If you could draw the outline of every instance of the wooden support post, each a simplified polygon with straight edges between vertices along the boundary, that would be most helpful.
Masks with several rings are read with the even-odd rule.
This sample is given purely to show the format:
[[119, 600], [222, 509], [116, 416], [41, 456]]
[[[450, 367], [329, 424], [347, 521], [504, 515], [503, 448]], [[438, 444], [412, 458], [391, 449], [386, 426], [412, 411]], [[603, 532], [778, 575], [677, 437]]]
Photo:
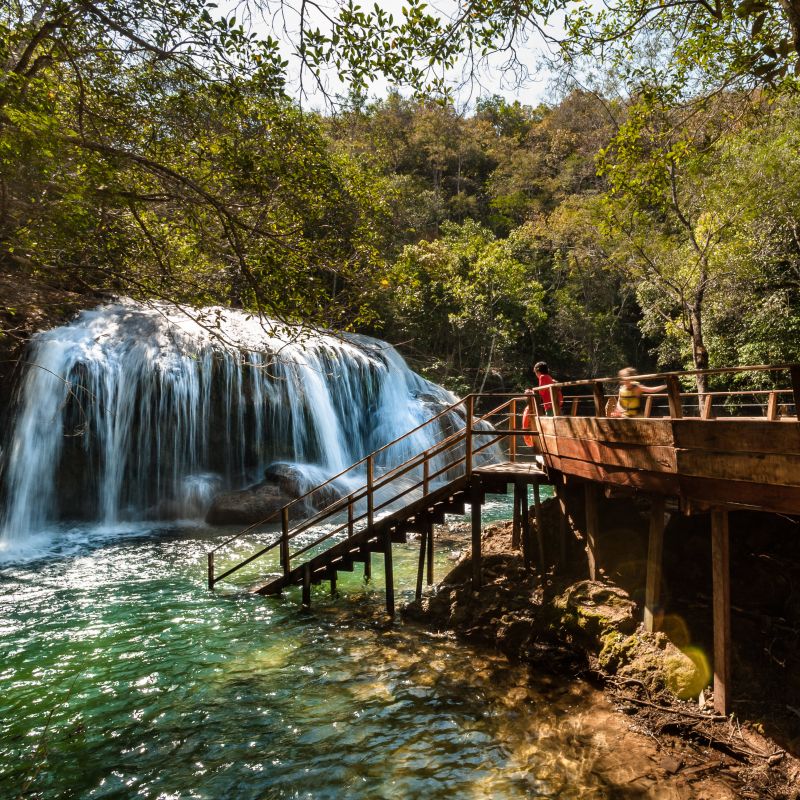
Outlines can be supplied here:
[[427, 525], [420, 536], [420, 547], [418, 563], [418, 568], [416, 584], [416, 591], [415, 595], [417, 600], [421, 599], [422, 593], [423, 579], [427, 546], [428, 530]]
[[373, 493], [374, 479], [374, 468], [373, 457], [371, 454], [367, 456], [366, 464], [367, 474], [367, 521], [369, 530], [372, 531], [374, 520], [374, 497]]
[[574, 397], [572, 401], [570, 413], [571, 416], [577, 416], [578, 409], [579, 403], [579, 397]]
[[466, 420], [465, 443], [465, 471], [468, 478], [472, 473], [472, 464], [473, 444], [472, 433], [474, 414], [474, 395], [469, 395], [467, 399]]
[[766, 418], [771, 421], [773, 421], [779, 418], [778, 403], [778, 392], [773, 391], [769, 394], [766, 412]]
[[544, 544], [544, 533], [542, 527], [541, 504], [539, 483], [535, 482], [533, 485], [536, 529], [539, 561], [541, 578], [543, 583], [546, 575], [546, 566]]
[[208, 589], [213, 590], [215, 585], [214, 566], [214, 553], [209, 551], [208, 556]]
[[368, 546], [369, 545], [364, 545], [362, 550], [364, 557], [364, 580], [367, 581], [371, 580], [371, 559], [372, 553]]
[[481, 494], [482, 490], [480, 477], [474, 476], [471, 482], [471, 493], [470, 494], [472, 531], [472, 556], [472, 584], [473, 590], [478, 590], [481, 586], [481, 521], [482, 499]]
[[716, 415], [713, 409], [713, 396], [711, 393], [707, 393], [704, 397], [701, 415], [702, 419], [711, 420], [715, 419]]
[[434, 523], [430, 520], [427, 525], [427, 545], [428, 549], [427, 564], [427, 583], [430, 587], [434, 582]]
[[306, 563], [303, 567], [302, 582], [302, 598], [301, 603], [304, 608], [310, 608], [311, 600], [311, 577], [310, 564]]
[[[515, 397], [511, 402], [511, 410], [509, 420], [509, 427], [512, 431], [517, 429], [517, 401]], [[516, 459], [516, 452], [517, 436], [513, 434], [510, 436], [509, 449], [509, 459], [511, 463], [515, 463]]]
[[661, 619], [660, 596], [661, 583], [665, 501], [662, 495], [653, 496], [651, 507], [645, 595], [644, 621], [645, 631], [653, 632], [659, 629]]
[[353, 494], [351, 493], [348, 498], [348, 513], [347, 534], [348, 538], [352, 538], [354, 534], [354, 509]]
[[288, 506], [284, 506], [281, 511], [282, 528], [280, 546], [280, 563], [282, 567], [284, 576], [288, 575], [290, 571], [289, 541], [288, 537], [289, 533], [289, 511]]
[[795, 415], [799, 421], [800, 419], [800, 365], [797, 364], [790, 367], [790, 373], [792, 384], [793, 397], [795, 408]]
[[717, 713], [727, 715], [729, 708], [731, 669], [730, 591], [729, 542], [728, 511], [711, 511], [712, 532], [713, 617], [714, 627], [714, 708]]
[[330, 578], [330, 592], [332, 596], [335, 596], [337, 592], [337, 577], [335, 571]]
[[599, 511], [598, 488], [596, 484], [588, 481], [585, 485], [586, 538], [586, 548], [590, 580], [595, 581], [597, 577], [598, 550], [597, 546], [599, 530]]
[[528, 490], [527, 485], [520, 481], [520, 512], [523, 561], [525, 569], [530, 571], [532, 562], [531, 553], [531, 535], [529, 515], [528, 496]]
[[555, 481], [555, 493], [559, 508], [559, 564], [563, 566], [567, 560], [567, 538], [568, 516], [565, 493], [565, 487], [561, 479]]
[[395, 615], [395, 602], [394, 593], [393, 570], [392, 553], [391, 530], [387, 527], [384, 533], [385, 582], [386, 586], [386, 604], [387, 614], [393, 619]]
[[427, 451], [423, 455], [423, 496], [426, 496], [429, 492], [429, 464], [430, 464], [428, 456]]
[[653, 399], [654, 401], [653, 395], [647, 395], [644, 408], [643, 415], [644, 418], [648, 418], [652, 415], [652, 411]]
[[518, 550], [520, 547], [521, 515], [520, 511], [521, 499], [520, 482], [515, 479], [513, 493], [513, 511], [512, 534], [512, 549]]
[[605, 417], [605, 398], [603, 384], [599, 382], [594, 382], [592, 385], [593, 395], [595, 410], [595, 416], [600, 417]]
[[680, 383], [676, 375], [668, 375], [666, 379], [670, 416], [674, 419], [679, 419], [683, 417], [682, 408], [682, 403], [680, 393]]

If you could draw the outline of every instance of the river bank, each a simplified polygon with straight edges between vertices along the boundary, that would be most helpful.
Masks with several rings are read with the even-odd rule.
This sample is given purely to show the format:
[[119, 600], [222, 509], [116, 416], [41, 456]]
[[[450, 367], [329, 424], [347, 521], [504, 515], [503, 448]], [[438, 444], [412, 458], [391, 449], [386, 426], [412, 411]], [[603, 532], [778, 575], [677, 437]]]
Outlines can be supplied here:
[[[648, 741], [637, 775], [631, 778], [630, 788], [639, 787], [637, 797], [714, 798], [796, 798], [800, 789], [800, 766], [793, 747], [791, 722], [764, 703], [750, 716], [734, 701], [735, 712], [729, 719], [713, 714], [710, 661], [701, 643], [706, 635], [692, 619], [693, 635], [683, 620], [683, 638], [673, 635], [679, 626], [670, 615], [660, 621], [674, 638], [663, 633], [647, 634], [640, 625], [636, 586], [629, 576], [638, 574], [636, 510], [629, 502], [625, 514], [620, 508], [607, 510], [608, 522], [615, 516], [628, 519], [621, 542], [607, 538], [602, 581], [595, 583], [582, 579], [587, 574], [580, 541], [571, 538], [568, 562], [542, 579], [524, 568], [522, 554], [511, 546], [511, 523], [495, 523], [483, 531], [483, 586], [476, 592], [472, 591], [468, 525], [451, 526], [447, 534], [462, 545], [461, 558], [433, 593], [405, 607], [404, 617], [438, 631], [451, 631], [471, 642], [494, 648], [542, 673], [588, 680], [601, 687], [616, 719], [608, 731], [617, 731], [621, 720], [634, 739], [645, 737]], [[786, 706], [790, 687], [770, 685], [759, 687], [743, 667], [748, 655], [742, 651], [738, 657], [741, 698], [743, 674], [747, 676], [747, 698], [764, 696], [771, 691]], [[545, 501], [542, 516], [546, 550], [557, 547], [558, 520], [556, 503]], [[672, 587], [676, 607], [681, 608], [678, 585]]]

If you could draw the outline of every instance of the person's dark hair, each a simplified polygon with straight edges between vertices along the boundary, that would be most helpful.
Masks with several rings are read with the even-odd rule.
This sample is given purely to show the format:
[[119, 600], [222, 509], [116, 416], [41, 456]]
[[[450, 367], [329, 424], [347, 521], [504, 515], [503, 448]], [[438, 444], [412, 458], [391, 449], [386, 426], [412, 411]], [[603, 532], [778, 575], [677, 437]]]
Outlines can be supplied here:
[[540, 362], [535, 363], [533, 368], [535, 372], [540, 372], [544, 374], [549, 374], [549, 368], [546, 362], [542, 361], [538, 361]]

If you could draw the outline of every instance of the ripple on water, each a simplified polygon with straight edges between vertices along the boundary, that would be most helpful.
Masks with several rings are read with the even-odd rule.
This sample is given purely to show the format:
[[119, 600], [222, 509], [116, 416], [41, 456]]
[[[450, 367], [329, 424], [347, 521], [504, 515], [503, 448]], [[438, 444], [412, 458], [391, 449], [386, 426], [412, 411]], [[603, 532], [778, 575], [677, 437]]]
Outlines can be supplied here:
[[[365, 592], [359, 575], [341, 576], [339, 601], [317, 591], [313, 615], [299, 612], [294, 593], [285, 601], [254, 598], [235, 591], [210, 593], [204, 588], [205, 552], [221, 535], [193, 532], [112, 540], [79, 552], [6, 567], [0, 571], [0, 597], [4, 618], [0, 641], [4, 686], [0, 702], [0, 796], [25, 785], [43, 798], [170, 797], [319, 798], [537, 798], [608, 797], [578, 722], [565, 723], [563, 707], [587, 702], [585, 698], [528, 688], [529, 672], [495, 655], [478, 654], [447, 636], [433, 636], [405, 626], [386, 629], [381, 620], [379, 563], [373, 588]], [[396, 548], [396, 565], [401, 599], [413, 591], [416, 554], [413, 548]]]

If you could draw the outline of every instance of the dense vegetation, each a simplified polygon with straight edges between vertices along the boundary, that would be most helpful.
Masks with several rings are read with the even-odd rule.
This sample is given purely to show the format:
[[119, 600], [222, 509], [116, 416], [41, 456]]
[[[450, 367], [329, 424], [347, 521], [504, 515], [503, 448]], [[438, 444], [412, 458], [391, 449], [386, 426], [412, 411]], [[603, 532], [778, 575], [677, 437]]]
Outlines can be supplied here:
[[[460, 391], [525, 385], [531, 360], [545, 358], [563, 378], [607, 374], [626, 362], [647, 368], [800, 361], [800, 106], [792, 75], [798, 60], [792, 2], [780, 10], [757, 3], [711, 6], [698, 2], [671, 4], [656, 14], [629, 0], [605, 16], [575, 3], [558, 51], [571, 70], [604, 47], [605, 90], [566, 89], [560, 102], [532, 108], [487, 96], [463, 114], [445, 97], [364, 101], [364, 85], [376, 71], [421, 89], [439, 86], [422, 64], [445, 64], [459, 52], [507, 45], [520, 8], [479, 2], [442, 38], [443, 27], [414, 4], [402, 23], [343, 6], [330, 34], [304, 28], [297, 50], [313, 76], [329, 62], [355, 87], [349, 102], [326, 115], [303, 112], [287, 95], [284, 62], [277, 41], [250, 36], [240, 22], [203, 3], [79, 2], [8, 3], [0, 14], [0, 286], [5, 288], [4, 335], [15, 335], [18, 296], [43, 287], [87, 295], [111, 292], [197, 305], [236, 305], [276, 318], [371, 332], [394, 342], [426, 373]], [[539, 23], [564, 5], [540, 8]]]

